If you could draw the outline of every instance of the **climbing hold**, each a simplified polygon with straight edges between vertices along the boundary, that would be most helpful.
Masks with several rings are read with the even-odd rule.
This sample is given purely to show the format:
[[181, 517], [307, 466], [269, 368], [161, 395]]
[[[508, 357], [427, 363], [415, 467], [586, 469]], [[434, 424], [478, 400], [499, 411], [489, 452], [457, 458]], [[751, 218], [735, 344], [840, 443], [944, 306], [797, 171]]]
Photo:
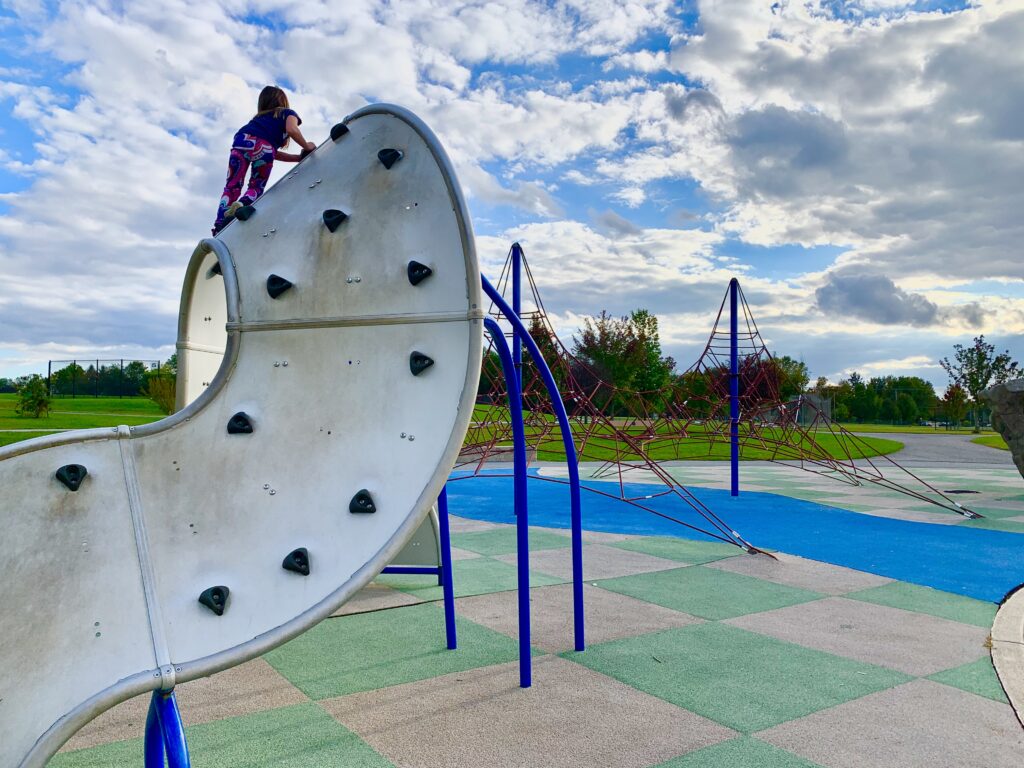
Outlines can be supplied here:
[[292, 282], [276, 274], [271, 274], [267, 279], [267, 289], [268, 293], [272, 299], [276, 299], [282, 294], [293, 286]]
[[200, 603], [219, 616], [223, 615], [230, 592], [229, 588], [221, 585], [208, 588], [202, 592], [198, 599]]
[[222, 269], [219, 261], [216, 261], [210, 269], [207, 274], [208, 279], [214, 276], [222, 274]]
[[349, 509], [351, 513], [372, 513], [376, 512], [376, 506], [368, 490], [362, 489], [355, 494], [350, 502]]
[[284, 559], [281, 566], [286, 570], [298, 573], [304, 576], [308, 576], [310, 572], [310, 564], [308, 552], [306, 548], [302, 547], [295, 550], [288, 554]]
[[246, 221], [255, 214], [256, 210], [253, 205], [244, 205], [237, 210], [235, 214], [235, 218], [241, 221]]
[[253, 425], [248, 415], [243, 412], [238, 412], [232, 416], [228, 423], [227, 430], [229, 434], [251, 434], [253, 431]]
[[337, 123], [330, 129], [330, 136], [333, 141], [337, 142], [342, 137], [349, 132], [348, 126], [343, 123]]
[[323, 222], [330, 232], [335, 232], [342, 223], [348, 218], [347, 214], [339, 210], [333, 209], [328, 209], [323, 212]]
[[403, 158], [404, 155], [402, 151], [392, 148], [386, 148], [378, 151], [378, 158], [386, 169], [391, 169], [394, 164]]
[[70, 464], [60, 467], [56, 472], [56, 478], [72, 492], [77, 491], [87, 474], [87, 468], [78, 464]]
[[411, 372], [414, 376], [418, 376], [425, 370], [434, 364], [434, 360], [428, 356], [418, 351], [415, 351], [410, 354], [409, 363]]
[[432, 275], [433, 272], [431, 268], [414, 260], [409, 262], [407, 269], [408, 279], [413, 286], [417, 285], [424, 280]]

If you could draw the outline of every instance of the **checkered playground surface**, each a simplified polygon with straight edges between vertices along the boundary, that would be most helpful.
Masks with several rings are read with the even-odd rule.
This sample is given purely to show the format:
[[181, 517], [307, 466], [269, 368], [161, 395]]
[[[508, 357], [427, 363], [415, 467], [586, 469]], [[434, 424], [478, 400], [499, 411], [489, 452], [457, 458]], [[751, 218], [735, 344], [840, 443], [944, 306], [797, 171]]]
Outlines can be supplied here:
[[[264, 657], [177, 689], [195, 767], [263, 766], [375, 768], [379, 766], [464, 768], [540, 766], [702, 768], [985, 768], [1018, 767], [1024, 759], [1024, 734], [993, 671], [987, 642], [996, 605], [780, 553], [777, 560], [744, 554], [732, 546], [679, 539], [588, 532], [584, 533], [588, 649], [573, 653], [568, 531], [533, 528], [531, 541], [534, 683], [531, 689], [518, 688], [515, 535], [512, 526], [452, 518], [459, 650], [446, 651], [440, 590], [432, 577], [382, 575], [332, 618]], [[49, 765], [61, 768], [143, 765], [142, 734], [149, 698], [144, 696], [118, 706], [81, 730]], [[795, 495], [817, 492], [814, 482], [786, 482], [746, 471], [747, 487]], [[985, 479], [986, 507], [1021, 490], [995, 477]]]

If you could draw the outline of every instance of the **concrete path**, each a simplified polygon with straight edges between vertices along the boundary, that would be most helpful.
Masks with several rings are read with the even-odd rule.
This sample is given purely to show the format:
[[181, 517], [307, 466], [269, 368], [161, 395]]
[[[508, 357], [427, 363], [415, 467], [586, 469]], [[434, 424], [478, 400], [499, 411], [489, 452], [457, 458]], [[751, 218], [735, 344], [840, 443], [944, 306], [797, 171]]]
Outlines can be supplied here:
[[1012, 457], [1009, 451], [1004, 451], [971, 442], [976, 435], [946, 434], [883, 433], [858, 433], [866, 436], [899, 441], [904, 444], [904, 449], [889, 456], [899, 463], [908, 466], [924, 466], [933, 467], [969, 465], [981, 468], [996, 468], [1013, 467]]

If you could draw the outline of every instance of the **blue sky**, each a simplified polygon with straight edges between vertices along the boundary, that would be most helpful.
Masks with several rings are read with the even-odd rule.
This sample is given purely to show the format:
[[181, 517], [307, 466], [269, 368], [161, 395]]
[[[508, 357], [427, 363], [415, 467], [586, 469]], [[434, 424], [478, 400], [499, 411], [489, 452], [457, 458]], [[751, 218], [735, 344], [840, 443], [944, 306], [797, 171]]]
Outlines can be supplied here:
[[1015, 0], [956, 2], [881, 0], [708, 0], [674, 3], [664, 0], [402, 0], [289, 0], [28, 2], [0, 1], [0, 266], [7, 278], [0, 292], [0, 376], [43, 370], [49, 357], [167, 357], [173, 350], [178, 291], [190, 246], [206, 233], [218, 196], [229, 137], [251, 112], [260, 86], [272, 81], [286, 87], [310, 137], [320, 140], [334, 121], [370, 100], [408, 105], [431, 125], [448, 148], [468, 196], [485, 271], [496, 271], [511, 241], [523, 241], [557, 327], [568, 338], [585, 315], [646, 307], [659, 314], [665, 350], [685, 364], [700, 350], [729, 277], [739, 275], [774, 351], [803, 357], [814, 375], [913, 373], [946, 384], [936, 360], [981, 332], [1024, 358], [1022, 179], [1024, 172], [1024, 11]]

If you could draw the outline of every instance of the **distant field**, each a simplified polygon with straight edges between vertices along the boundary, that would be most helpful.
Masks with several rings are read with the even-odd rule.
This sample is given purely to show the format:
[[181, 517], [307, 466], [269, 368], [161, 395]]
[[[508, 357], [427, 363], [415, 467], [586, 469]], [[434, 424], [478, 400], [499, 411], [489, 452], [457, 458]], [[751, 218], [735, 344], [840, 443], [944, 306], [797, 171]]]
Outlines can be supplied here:
[[1009, 450], [1007, 445], [1001, 436], [997, 435], [988, 435], [976, 438], [970, 442], [1002, 450]]
[[[78, 429], [121, 425], [137, 426], [161, 419], [163, 415], [153, 401], [142, 397], [125, 398], [107, 397], [52, 398], [50, 415], [37, 418], [16, 415], [17, 396], [13, 394], [0, 394], [0, 430], [55, 430]], [[0, 432], [7, 443], [12, 442], [16, 439], [27, 439], [23, 436], [11, 439], [10, 435], [19, 433]]]
[[[904, 445], [894, 440], [858, 436], [855, 442], [844, 441], [826, 432], [818, 433], [812, 441], [807, 439], [799, 449], [794, 445], [766, 445], [740, 428], [740, 458], [744, 460], [795, 460], [807, 451], [822, 459], [868, 458], [898, 452]], [[681, 439], [667, 433], [661, 433], [652, 439], [641, 439], [639, 429], [626, 430], [638, 439], [648, 456], [659, 461], [684, 460], [729, 460], [730, 450], [727, 437], [717, 433], [708, 433], [701, 424], [690, 424], [687, 429], [688, 437]], [[624, 443], [616, 443], [607, 427], [598, 427], [584, 445], [582, 429], [574, 425], [577, 451], [583, 460], [593, 461], [618, 460], [634, 460], [639, 457]], [[537, 447], [538, 459], [544, 461], [565, 461], [560, 429], [554, 428]], [[488, 424], [491, 407], [477, 405], [473, 417], [484, 424], [470, 430], [468, 442], [484, 442], [492, 436], [494, 424]], [[767, 440], [782, 440], [782, 430], [762, 428], [759, 433]], [[540, 437], [541, 428], [527, 426], [527, 439]], [[500, 445], [511, 445], [503, 429]]]
[[[853, 433], [889, 433], [949, 435], [963, 434], [973, 434], [972, 427], [964, 427], [957, 429], [938, 428], [918, 425], [902, 425], [859, 423], [843, 423], [839, 426]], [[985, 428], [981, 430], [982, 434], [995, 435], [993, 430]]]

